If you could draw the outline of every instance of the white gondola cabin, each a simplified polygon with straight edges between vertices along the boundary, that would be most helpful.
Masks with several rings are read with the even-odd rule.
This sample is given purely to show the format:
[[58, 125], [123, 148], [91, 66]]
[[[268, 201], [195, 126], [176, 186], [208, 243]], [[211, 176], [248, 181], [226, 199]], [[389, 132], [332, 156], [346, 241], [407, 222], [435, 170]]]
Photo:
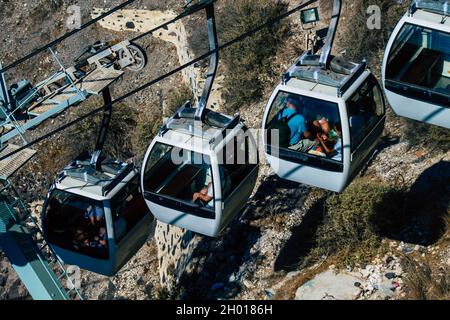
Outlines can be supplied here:
[[216, 74], [218, 61], [218, 45], [213, 0], [205, 3], [210, 49], [213, 53], [210, 57], [209, 68], [201, 97], [193, 108], [188, 101], [166, 122], [152, 142], [145, 156], [141, 182], [146, 202], [152, 213], [159, 221], [208, 236], [216, 237], [225, 229], [235, 216], [242, 212], [255, 186], [258, 175], [259, 164], [256, 143], [251, 133], [238, 116], [230, 117], [206, 108]]
[[139, 174], [132, 164], [106, 160], [102, 161], [98, 169], [93, 168], [89, 160], [83, 161], [74, 161], [59, 174], [49, 191], [43, 208], [42, 223], [44, 235], [61, 260], [65, 263], [78, 266], [83, 269], [109, 276], [116, 274], [120, 269], [141, 247], [146, 241], [149, 236], [154, 218], [150, 213], [140, 191]]
[[195, 120], [196, 107], [183, 106], [166, 124], [155, 138], [146, 153], [141, 181], [145, 199], [153, 215], [160, 221], [212, 237], [217, 236], [245, 206], [255, 186], [258, 174], [258, 158], [256, 144], [253, 137], [238, 116], [233, 118], [210, 110], [204, 110], [203, 120]]
[[[262, 127], [265, 155], [270, 165], [277, 175], [284, 179], [337, 192], [342, 192], [374, 154], [384, 128], [385, 118], [385, 105], [381, 87], [376, 79], [367, 68], [365, 61], [359, 64], [331, 55], [332, 47], [335, 38], [342, 7], [342, 1], [334, 0], [332, 16], [325, 41], [320, 55], [315, 54], [318, 42], [313, 40], [313, 46], [297, 59], [284, 75], [282, 81], [274, 91], [266, 107]], [[313, 30], [303, 25], [308, 24], [315, 26], [320, 19], [317, 8], [303, 10], [301, 16], [303, 30]], [[316, 31], [316, 40], [322, 38]]]
[[[366, 68], [366, 63], [358, 64], [345, 61], [340, 58], [332, 58], [330, 69], [325, 70], [319, 66], [302, 65], [304, 60], [310, 56], [306, 52], [287, 72], [282, 83], [274, 91], [267, 105], [263, 122], [263, 134], [266, 158], [278, 176], [284, 179], [337, 192], [342, 192], [362, 168], [373, 154], [384, 128], [385, 116], [385, 107], [381, 87], [375, 77]], [[276, 126], [284, 120], [291, 129], [287, 138], [282, 137], [283, 133]]]
[[450, 129], [450, 0], [427, 0], [425, 1], [414, 1], [408, 11], [395, 28], [387, 45], [383, 63], [383, 84], [388, 101], [397, 115], [423, 122], [440, 126]]

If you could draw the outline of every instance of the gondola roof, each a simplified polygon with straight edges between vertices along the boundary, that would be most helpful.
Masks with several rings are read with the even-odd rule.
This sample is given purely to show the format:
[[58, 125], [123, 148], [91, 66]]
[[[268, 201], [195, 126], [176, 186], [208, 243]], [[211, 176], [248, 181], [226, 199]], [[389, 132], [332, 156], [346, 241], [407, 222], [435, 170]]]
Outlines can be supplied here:
[[212, 152], [219, 143], [228, 134], [239, 124], [241, 120], [238, 114], [233, 117], [230, 117], [214, 111], [206, 110], [203, 120], [195, 120], [194, 116], [196, 109], [188, 106], [184, 106], [171, 117], [167, 120], [165, 125], [160, 130], [158, 136], [172, 145], [190, 150], [199, 151], [205, 154]]
[[57, 189], [66, 191], [100, 201], [113, 197], [130, 179], [129, 175], [133, 172], [134, 168], [133, 164], [109, 160], [103, 161], [100, 168], [96, 171], [87, 160], [82, 161], [74, 160], [59, 173], [55, 183]]
[[450, 14], [450, 0], [414, 0], [411, 6], [410, 12], [411, 14], [415, 13], [419, 13], [420, 15], [420, 11], [425, 12], [432, 13], [449, 16]]
[[318, 57], [309, 54], [309, 52], [305, 52], [288, 70], [283, 76], [283, 83], [288, 86], [296, 87], [300, 87], [304, 89], [323, 94], [336, 98], [342, 97], [345, 93], [359, 78], [367, 69], [367, 65], [365, 61], [359, 64], [348, 61], [343, 58], [335, 57], [332, 58], [329, 66], [326, 69], [319, 65], [313, 65], [318, 61]]

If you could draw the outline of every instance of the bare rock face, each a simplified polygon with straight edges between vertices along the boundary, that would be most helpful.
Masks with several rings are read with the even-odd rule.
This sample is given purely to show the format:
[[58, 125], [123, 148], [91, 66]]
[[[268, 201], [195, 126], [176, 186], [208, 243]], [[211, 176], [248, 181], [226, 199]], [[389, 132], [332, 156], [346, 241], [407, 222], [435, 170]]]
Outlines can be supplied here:
[[353, 300], [358, 296], [361, 290], [354, 284], [363, 280], [353, 274], [341, 273], [337, 274], [330, 270], [325, 272], [318, 275], [314, 278], [306, 283], [297, 290], [295, 298], [297, 300]]
[[0, 252], [0, 300], [22, 300], [31, 298], [25, 286], [24, 286], [8, 261]]
[[155, 240], [157, 244], [160, 276], [161, 285], [169, 292], [173, 292], [177, 287], [181, 277], [189, 268], [192, 254], [200, 239], [194, 233], [174, 226], [168, 225], [158, 221], [155, 232]]

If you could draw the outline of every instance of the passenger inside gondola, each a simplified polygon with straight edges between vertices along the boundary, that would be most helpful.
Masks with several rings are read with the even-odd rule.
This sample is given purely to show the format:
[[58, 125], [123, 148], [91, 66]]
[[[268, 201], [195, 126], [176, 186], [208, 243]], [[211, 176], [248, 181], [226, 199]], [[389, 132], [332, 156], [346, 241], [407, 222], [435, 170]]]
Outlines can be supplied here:
[[213, 188], [213, 184], [211, 175], [211, 171], [209, 169], [204, 171], [205, 178], [201, 180], [204, 180], [203, 186], [199, 192], [195, 192], [192, 197], [192, 201], [195, 203], [198, 203], [204, 206], [208, 205], [208, 206], [212, 207], [213, 203], [214, 195]]
[[[340, 124], [335, 124], [332, 129], [330, 129], [328, 134], [324, 133], [320, 134], [317, 134], [317, 140], [320, 145], [315, 151], [319, 153], [323, 156], [323, 153], [327, 157], [337, 161], [342, 161], [342, 130]], [[314, 153], [310, 151], [311, 154], [315, 154]]]
[[285, 145], [288, 140], [288, 144], [290, 149], [298, 151], [305, 152], [312, 148], [315, 143], [310, 132], [307, 129], [307, 124], [303, 114], [303, 109], [302, 100], [294, 95], [290, 95], [286, 100], [285, 107], [281, 110], [280, 110], [272, 127], [274, 129], [278, 129], [280, 134], [280, 139]]
[[174, 148], [161, 144], [157, 144], [153, 150], [154, 158], [150, 158], [146, 167], [148, 171], [145, 175], [152, 178], [144, 181], [146, 191], [165, 196], [184, 202], [194, 202], [210, 208], [214, 207], [213, 184], [209, 157], [189, 150], [179, 149], [175, 152]]
[[[65, 249], [78, 252], [82, 254], [104, 259], [108, 257], [107, 243], [101, 242], [105, 245], [98, 246], [95, 242], [96, 237], [107, 237], [103, 208], [98, 204], [94, 202], [77, 195], [58, 190], [55, 190], [52, 194], [47, 207], [45, 217], [44, 224], [49, 242]], [[100, 232], [102, 228], [105, 229], [104, 233]]]
[[85, 219], [88, 219], [91, 224], [93, 225], [97, 225], [101, 223], [104, 218], [104, 215], [103, 208], [100, 207], [95, 205], [89, 205], [86, 210], [85, 213]]
[[278, 142], [279, 147], [315, 156], [326, 158], [337, 161], [342, 161], [342, 150], [341, 127], [337, 104], [312, 98], [306, 97], [280, 92], [275, 100], [270, 113], [268, 126], [271, 143], [276, 145], [276, 136], [273, 130], [277, 130]]

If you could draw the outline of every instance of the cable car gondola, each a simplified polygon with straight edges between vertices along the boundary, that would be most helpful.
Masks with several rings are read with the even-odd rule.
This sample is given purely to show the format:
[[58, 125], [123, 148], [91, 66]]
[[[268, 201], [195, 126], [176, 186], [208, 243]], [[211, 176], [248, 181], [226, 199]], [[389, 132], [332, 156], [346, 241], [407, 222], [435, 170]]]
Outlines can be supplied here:
[[48, 193], [43, 207], [42, 220], [43, 232], [45, 237], [58, 256], [64, 263], [78, 266], [83, 269], [107, 276], [111, 276], [117, 273], [120, 269], [142, 246], [149, 236], [154, 218], [149, 211], [142, 196], [140, 188], [140, 175], [134, 165], [112, 160], [105, 159], [101, 154], [112, 112], [111, 99], [108, 88], [103, 91], [105, 102], [105, 112], [95, 151], [91, 157], [81, 157], [73, 161], [58, 174]]
[[141, 182], [147, 204], [156, 219], [168, 224], [175, 225], [204, 235], [216, 237], [245, 206], [255, 186], [258, 174], [258, 158], [256, 144], [251, 134], [238, 115], [230, 117], [206, 108], [217, 68], [217, 38], [214, 17], [214, 6], [210, 4], [206, 7], [210, 47], [215, 52], [210, 59], [210, 68], [201, 99], [195, 107], [191, 107], [189, 102], [184, 105], [166, 122], [152, 142], [145, 156]]
[[[299, 57], [284, 75], [282, 80], [273, 93], [266, 107], [263, 123], [263, 139], [266, 158], [278, 176], [284, 179], [337, 192], [342, 192], [372, 156], [384, 129], [385, 115], [385, 106], [381, 87], [376, 79], [367, 68], [366, 63], [353, 63], [343, 58], [331, 56], [330, 54], [341, 10], [341, 1], [335, 0], [333, 7], [333, 16], [324, 47], [320, 56], [309, 50]], [[317, 10], [307, 9], [308, 11], [309, 23], [319, 21]]]
[[397, 115], [423, 122], [440, 126], [450, 129], [450, 21], [449, 17], [450, 9], [450, 0], [414, 0], [405, 16], [399, 22], [393, 32], [387, 45], [383, 63], [383, 83], [386, 96], [392, 108]]
[[146, 241], [149, 235], [153, 219], [140, 193], [139, 174], [133, 165], [109, 160], [102, 161], [100, 169], [96, 170], [91, 165], [89, 159], [74, 161], [61, 172], [49, 191], [43, 210], [43, 228], [46, 238], [61, 260], [65, 263], [78, 266], [83, 269], [109, 276], [116, 274], [120, 269], [140, 248]]

